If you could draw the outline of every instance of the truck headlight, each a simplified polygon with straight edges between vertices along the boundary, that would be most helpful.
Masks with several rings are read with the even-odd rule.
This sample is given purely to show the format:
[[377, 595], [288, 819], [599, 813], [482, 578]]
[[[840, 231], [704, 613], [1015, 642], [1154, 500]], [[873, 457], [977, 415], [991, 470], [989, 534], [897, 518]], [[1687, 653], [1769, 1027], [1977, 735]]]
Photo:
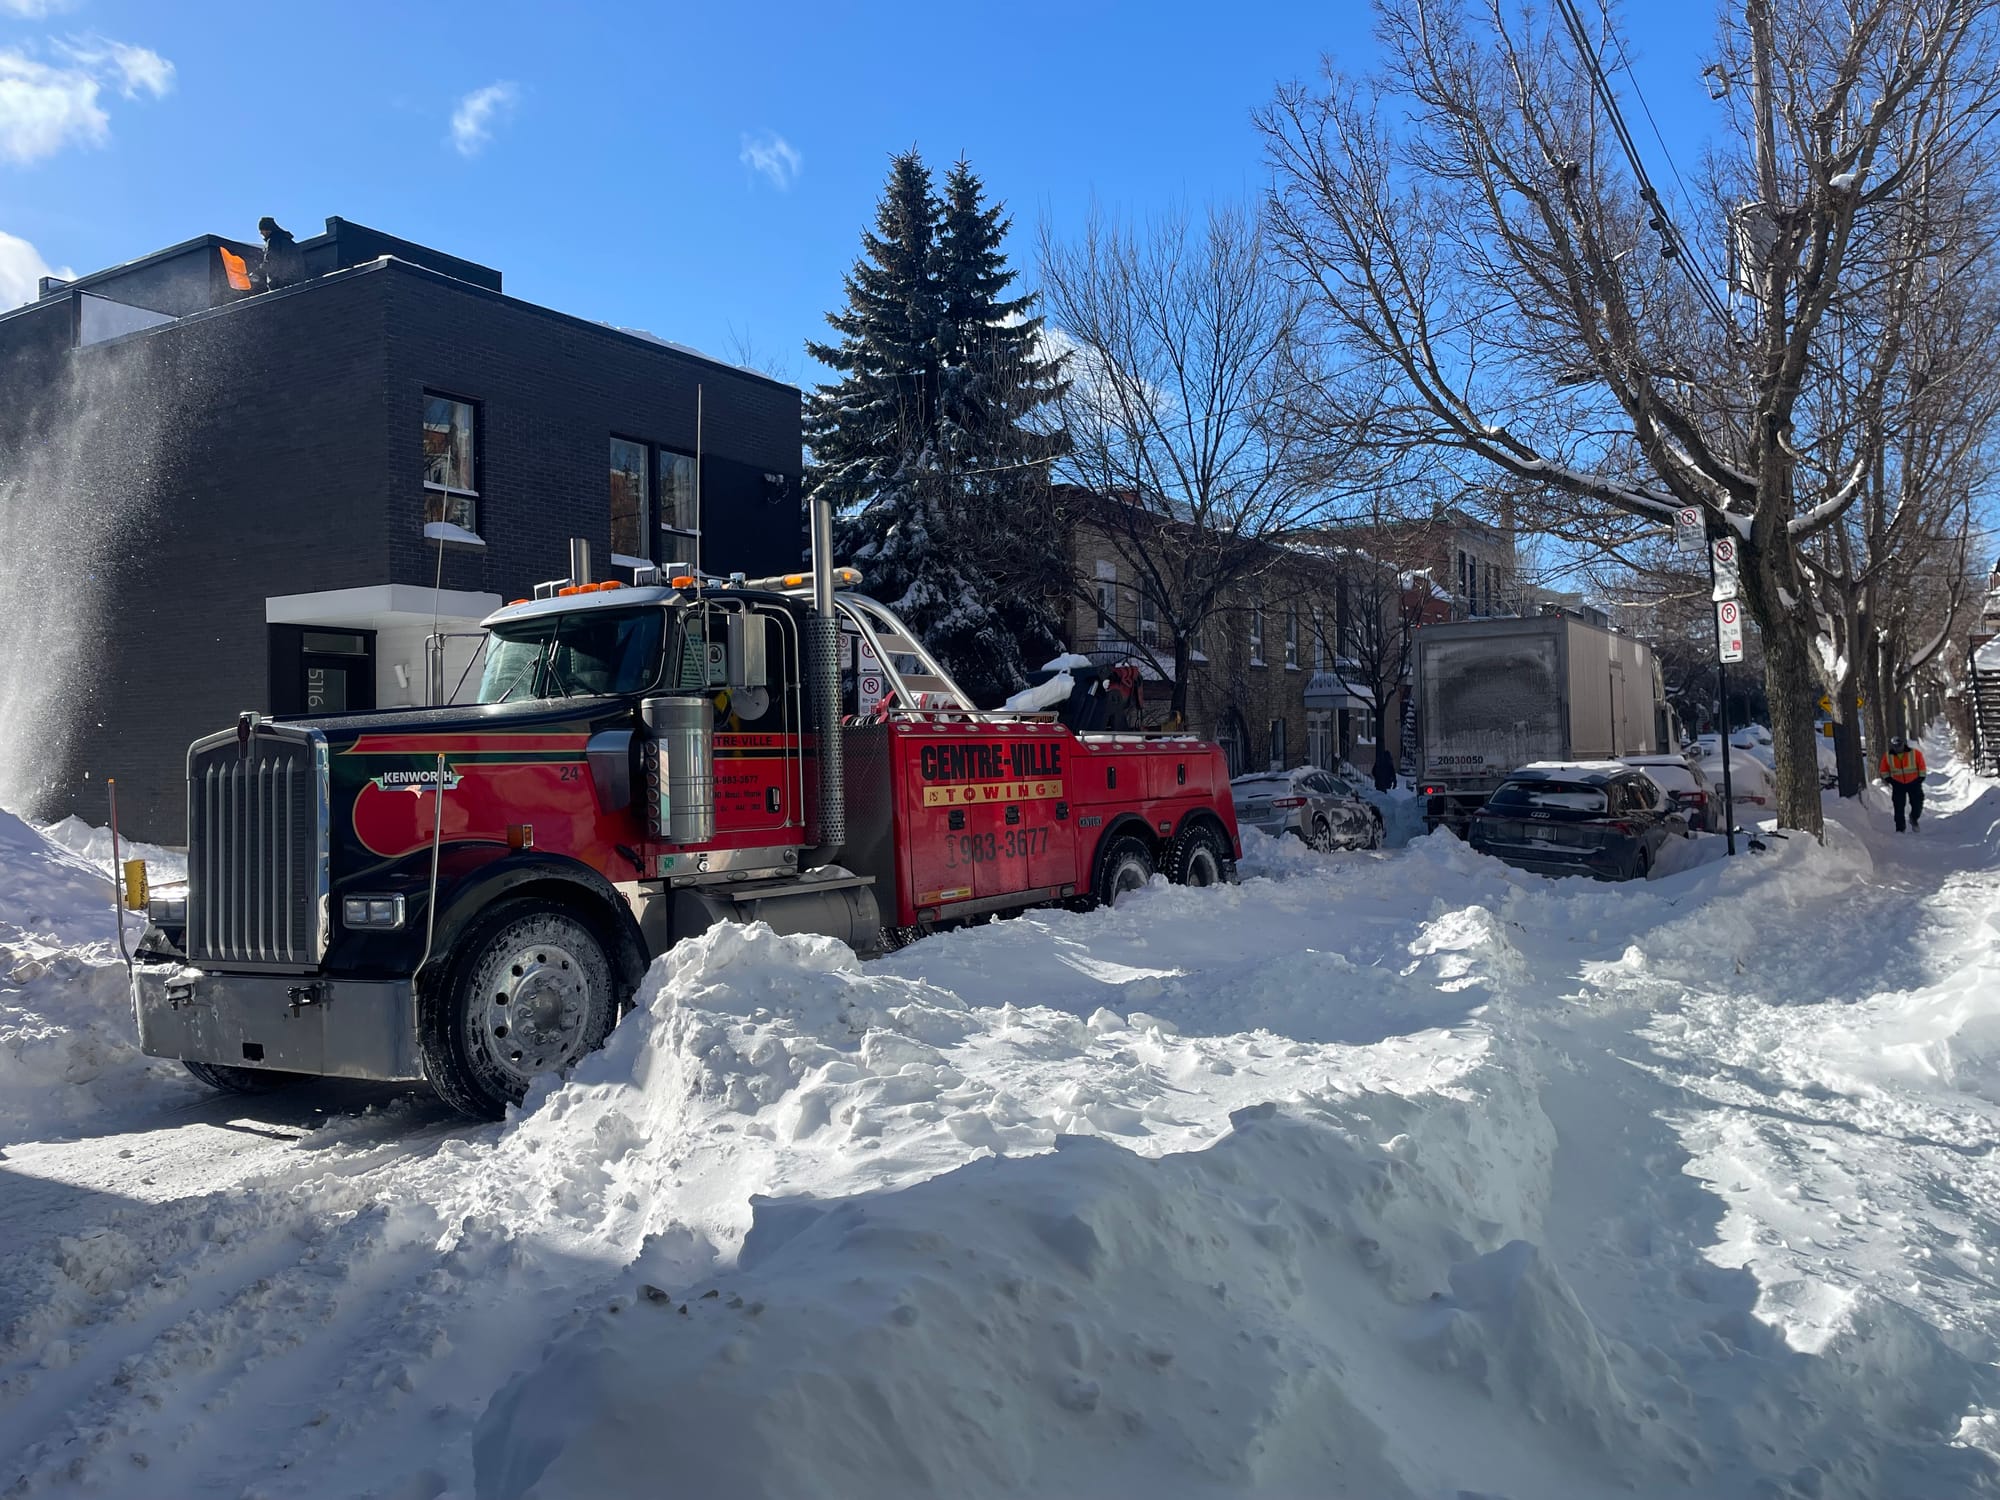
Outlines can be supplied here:
[[405, 920], [405, 904], [403, 895], [387, 896], [356, 896], [343, 898], [342, 906], [343, 922], [349, 928], [388, 930], [402, 928]]

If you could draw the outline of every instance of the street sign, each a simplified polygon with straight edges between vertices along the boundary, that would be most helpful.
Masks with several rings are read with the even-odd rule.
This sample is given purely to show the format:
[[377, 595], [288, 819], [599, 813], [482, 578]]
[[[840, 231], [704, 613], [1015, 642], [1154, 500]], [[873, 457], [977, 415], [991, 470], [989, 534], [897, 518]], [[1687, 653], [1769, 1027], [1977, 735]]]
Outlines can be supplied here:
[[1729, 536], [1715, 539], [1712, 549], [1714, 588], [1711, 596], [1717, 602], [1736, 599], [1738, 595], [1739, 573], [1736, 541]]
[[1822, 712], [1830, 715], [1833, 711], [1833, 703], [1830, 695], [1822, 695], [1818, 701], [1818, 706]]
[[1718, 632], [1719, 660], [1724, 663], [1740, 662], [1744, 657], [1743, 635], [1740, 606], [1733, 598], [1717, 601], [1716, 612]]
[[1675, 538], [1677, 547], [1681, 550], [1690, 552], [1699, 550], [1703, 535], [1703, 522], [1700, 508], [1696, 506], [1681, 507], [1676, 511], [1675, 524]]
[[886, 680], [878, 673], [864, 670], [857, 677], [857, 712], [862, 715], [868, 715], [886, 694]]

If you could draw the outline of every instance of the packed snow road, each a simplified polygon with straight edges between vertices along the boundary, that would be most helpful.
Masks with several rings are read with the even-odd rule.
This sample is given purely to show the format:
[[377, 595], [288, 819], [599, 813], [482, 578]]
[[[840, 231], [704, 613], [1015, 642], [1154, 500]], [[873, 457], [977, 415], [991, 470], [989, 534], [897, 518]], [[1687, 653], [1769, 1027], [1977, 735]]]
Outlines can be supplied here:
[[0, 1496], [457, 1497], [927, 1495], [1955, 1496], [2000, 1493], [2000, 1297], [1995, 1297], [2000, 1125], [2000, 791], [1956, 772], [1935, 778], [1923, 835], [1897, 839], [1881, 809], [1844, 812], [1825, 849], [1802, 841], [1623, 888], [1524, 877], [1438, 837], [1394, 853], [1325, 855], [1260, 843], [1238, 889], [1153, 888], [1110, 913], [1044, 913], [929, 940], [868, 966], [827, 942], [724, 929], [664, 960], [606, 1050], [503, 1126], [465, 1127], [415, 1095], [320, 1086], [258, 1101], [216, 1101], [131, 1051], [118, 981], [71, 914], [88, 866], [1, 827], [0, 933], [10, 978], [0, 989]]

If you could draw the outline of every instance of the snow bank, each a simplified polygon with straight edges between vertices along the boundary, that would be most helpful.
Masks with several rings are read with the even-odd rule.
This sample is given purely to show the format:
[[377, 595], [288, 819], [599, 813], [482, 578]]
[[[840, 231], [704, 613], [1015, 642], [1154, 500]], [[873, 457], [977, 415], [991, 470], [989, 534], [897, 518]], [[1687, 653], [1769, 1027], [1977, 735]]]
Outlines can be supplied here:
[[[566, 1216], [640, 1245], [626, 1293], [495, 1398], [474, 1438], [480, 1497], [656, 1494], [657, 1465], [637, 1461], [671, 1420], [683, 1494], [1129, 1493], [1144, 1483], [1287, 1495], [1330, 1464], [1386, 1495], [1427, 1464], [1416, 1406], [1385, 1424], [1371, 1400], [1391, 1359], [1421, 1388], [1441, 1379], [1495, 1440], [1519, 1451], [1517, 1396], [1463, 1381], [1481, 1341], [1531, 1338], [1474, 1299], [1462, 1329], [1432, 1326], [1453, 1267], [1537, 1233], [1553, 1143], [1516, 1062], [1502, 1065], [1484, 1028], [1442, 1028], [1378, 1040], [1449, 993], [1461, 1019], [1519, 976], [1519, 959], [1488, 912], [1444, 910], [1402, 954], [1404, 974], [1371, 974], [1341, 953], [1285, 950], [1250, 960], [1231, 993], [1101, 957], [1081, 985], [1113, 983], [1147, 1009], [1079, 1015], [1089, 991], [1047, 986], [1051, 1006], [976, 1005], [976, 969], [926, 943], [921, 977], [862, 966], [830, 941], [723, 926], [656, 965], [645, 1004], [567, 1086], [532, 1102], [499, 1147]], [[1245, 914], [1285, 903], [1264, 881], [1238, 892], [1160, 891], [1104, 917], [1159, 931], [1181, 900], [1238, 898]], [[1622, 1404], [1548, 1374], [1567, 1420], [1629, 1436]], [[1014, 937], [1050, 948], [1017, 923], [970, 935], [985, 974], [1006, 973]], [[1059, 960], [1071, 914], [1051, 914]], [[1317, 1039], [1361, 1028], [1371, 1046]], [[1095, 949], [1120, 950], [1116, 924]]]
[[138, 1052], [132, 1024], [126, 973], [115, 949], [112, 880], [93, 860], [62, 847], [15, 815], [0, 810], [0, 1143], [33, 1128], [57, 1128], [101, 1108], [138, 1084], [155, 1067]]
[[677, 1494], [930, 1496], [1341, 1493], [1377, 1497], [1430, 1495], [1478, 1453], [1489, 1471], [1543, 1472], [1536, 1450], [1575, 1446], [1604, 1483], [1614, 1483], [1652, 1439], [1573, 1297], [1531, 1247], [1518, 1240], [1482, 1254], [1445, 1227], [1476, 1218], [1461, 1153], [1474, 1128], [1465, 1108], [1368, 1096], [1245, 1109], [1213, 1148], [1150, 1160], [1097, 1139], [1063, 1137], [1051, 1155], [981, 1161], [897, 1193], [759, 1201], [738, 1265], [671, 1297], [638, 1296], [591, 1321], [491, 1403], [473, 1440], [480, 1500], [659, 1495], [663, 1459]]

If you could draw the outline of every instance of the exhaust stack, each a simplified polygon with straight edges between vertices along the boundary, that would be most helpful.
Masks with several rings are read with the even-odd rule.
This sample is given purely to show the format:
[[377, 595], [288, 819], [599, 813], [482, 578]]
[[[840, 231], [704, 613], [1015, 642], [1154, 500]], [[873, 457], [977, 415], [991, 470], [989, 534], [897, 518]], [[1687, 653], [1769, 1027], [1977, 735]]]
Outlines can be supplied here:
[[832, 558], [832, 513], [830, 499], [818, 494], [809, 501], [810, 515], [814, 614], [807, 633], [809, 659], [808, 672], [817, 736], [820, 844], [806, 854], [804, 862], [810, 868], [830, 863], [840, 855], [846, 836], [844, 796], [844, 759], [840, 716], [839, 623], [835, 612]]

